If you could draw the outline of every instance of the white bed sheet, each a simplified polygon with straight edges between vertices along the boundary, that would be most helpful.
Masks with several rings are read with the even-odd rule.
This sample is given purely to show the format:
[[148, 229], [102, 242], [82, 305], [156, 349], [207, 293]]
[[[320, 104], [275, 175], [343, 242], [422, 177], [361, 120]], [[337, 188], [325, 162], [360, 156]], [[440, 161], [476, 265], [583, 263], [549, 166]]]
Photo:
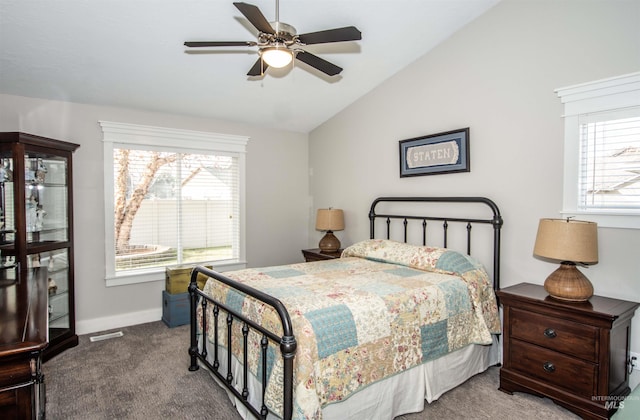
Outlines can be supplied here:
[[[436, 400], [446, 392], [461, 384], [473, 376], [484, 371], [489, 367], [500, 363], [501, 359], [500, 353], [501, 347], [497, 336], [493, 336], [493, 345], [470, 345], [439, 358], [373, 384], [353, 395], [346, 400], [339, 403], [330, 404], [322, 409], [322, 420], [343, 420], [352, 419], [389, 420], [403, 414], [421, 412], [425, 407], [425, 401], [429, 403]], [[260, 406], [261, 385], [254, 376], [249, 375], [249, 399], [253, 406]], [[242, 364], [233, 357], [232, 362], [232, 370], [235, 386], [240, 390], [242, 386]], [[245, 419], [253, 419], [252, 415], [246, 408], [232, 393], [227, 391], [230, 398], [240, 415]], [[226, 375], [226, 350], [219, 347], [220, 372]], [[278, 419], [279, 417], [270, 413], [268, 419]], [[214, 354], [208, 347], [208, 355]]]

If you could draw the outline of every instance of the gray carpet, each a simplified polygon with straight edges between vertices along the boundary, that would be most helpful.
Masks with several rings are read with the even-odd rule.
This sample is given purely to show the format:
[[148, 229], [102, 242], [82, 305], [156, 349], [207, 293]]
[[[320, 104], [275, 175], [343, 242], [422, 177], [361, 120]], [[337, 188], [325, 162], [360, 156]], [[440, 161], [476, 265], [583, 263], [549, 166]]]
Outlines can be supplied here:
[[[202, 368], [195, 372], [188, 372], [189, 327], [185, 326], [170, 329], [160, 321], [121, 329], [123, 337], [90, 343], [89, 336], [81, 336], [79, 345], [55, 357], [44, 364], [47, 400], [47, 419], [209, 419], [223, 420], [240, 419], [226, 395]], [[423, 412], [401, 416], [401, 420], [444, 419], [578, 419], [574, 415], [546, 399], [519, 393], [510, 396], [497, 390], [499, 368], [494, 367], [478, 375], [426, 407]]]

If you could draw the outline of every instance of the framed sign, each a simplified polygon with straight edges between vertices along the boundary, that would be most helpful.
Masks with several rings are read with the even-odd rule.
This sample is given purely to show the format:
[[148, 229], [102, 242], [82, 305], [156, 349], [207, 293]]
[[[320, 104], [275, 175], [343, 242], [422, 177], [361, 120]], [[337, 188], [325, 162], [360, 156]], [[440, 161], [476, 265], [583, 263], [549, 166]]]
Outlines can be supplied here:
[[417, 176], [470, 171], [469, 140], [469, 128], [468, 128], [399, 141], [400, 163], [400, 177]]

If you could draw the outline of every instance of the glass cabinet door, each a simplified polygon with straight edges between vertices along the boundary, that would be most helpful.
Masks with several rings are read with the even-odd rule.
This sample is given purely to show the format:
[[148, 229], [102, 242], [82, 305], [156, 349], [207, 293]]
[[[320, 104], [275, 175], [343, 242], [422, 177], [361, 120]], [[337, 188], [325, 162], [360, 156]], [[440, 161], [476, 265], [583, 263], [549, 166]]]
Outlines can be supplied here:
[[69, 273], [69, 265], [68, 250], [64, 248], [56, 250], [38, 253], [29, 255], [28, 266], [30, 275], [34, 275], [38, 272], [45, 270], [47, 278], [47, 285], [49, 300], [49, 319], [50, 339], [54, 339], [70, 329], [70, 319], [69, 306], [70, 302]]
[[66, 157], [26, 150], [24, 156], [25, 170], [25, 201], [24, 212], [26, 232], [27, 267], [31, 276], [46, 269], [47, 286], [49, 297], [49, 328], [51, 340], [70, 331], [69, 251], [65, 246], [69, 240], [67, 167], [68, 163]]
[[27, 238], [28, 245], [51, 242], [65, 242], [69, 240], [68, 228], [67, 173], [67, 159], [63, 157], [46, 155], [27, 152], [25, 156], [25, 215]]

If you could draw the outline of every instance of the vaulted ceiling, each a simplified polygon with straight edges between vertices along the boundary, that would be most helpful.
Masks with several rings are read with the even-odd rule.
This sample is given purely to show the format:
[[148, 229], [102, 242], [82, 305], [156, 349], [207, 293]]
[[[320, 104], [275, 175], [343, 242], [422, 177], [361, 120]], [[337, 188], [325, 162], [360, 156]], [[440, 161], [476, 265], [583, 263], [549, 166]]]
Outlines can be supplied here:
[[[229, 0], [0, 0], [0, 93], [73, 102], [132, 108], [232, 121], [307, 133], [426, 53], [500, 0], [280, 0], [279, 20], [294, 26], [299, 34], [353, 25], [362, 32], [362, 41], [306, 46], [306, 50], [343, 68], [342, 74], [330, 77], [299, 61], [283, 69], [269, 69], [263, 77], [247, 77], [247, 73], [258, 57], [256, 47], [203, 48], [192, 52], [182, 44], [186, 41], [255, 41], [257, 31]], [[276, 0], [245, 0], [260, 9], [269, 22], [275, 20]]]

